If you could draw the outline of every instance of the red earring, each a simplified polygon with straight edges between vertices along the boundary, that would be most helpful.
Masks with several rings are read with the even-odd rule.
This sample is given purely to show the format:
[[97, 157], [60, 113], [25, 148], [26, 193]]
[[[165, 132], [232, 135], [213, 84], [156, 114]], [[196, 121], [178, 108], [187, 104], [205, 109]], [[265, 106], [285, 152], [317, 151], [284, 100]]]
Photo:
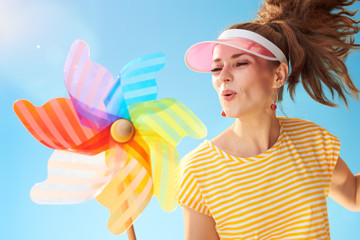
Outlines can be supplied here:
[[224, 117], [226, 117], [226, 113], [223, 111], [222, 110], [221, 115]]
[[277, 108], [278, 96], [277, 89], [274, 95], [275, 97], [275, 102], [274, 100], [270, 107], [271, 109], [275, 111]]

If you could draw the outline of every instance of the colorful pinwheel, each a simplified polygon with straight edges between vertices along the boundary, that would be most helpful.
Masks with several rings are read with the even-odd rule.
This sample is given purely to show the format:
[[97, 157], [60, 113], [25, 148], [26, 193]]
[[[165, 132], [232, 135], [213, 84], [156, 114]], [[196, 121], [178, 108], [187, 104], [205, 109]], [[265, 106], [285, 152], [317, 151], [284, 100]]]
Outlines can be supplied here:
[[120, 234], [126, 231], [145, 208], [153, 195], [157, 196], [161, 207], [169, 212], [177, 207], [173, 197], [173, 176], [180, 158], [175, 147], [183, 137], [188, 136], [198, 139], [205, 137], [207, 128], [186, 106], [174, 99], [155, 100], [157, 96], [157, 87], [155, 75], [165, 64], [165, 56], [160, 53], [144, 56], [129, 63], [123, 68], [119, 77], [115, 81], [107, 69], [100, 65], [91, 61], [89, 57], [90, 53], [88, 45], [83, 40], [75, 40], [66, 59], [64, 70], [64, 79], [70, 98], [54, 98], [38, 108], [25, 100], [17, 100], [14, 105], [15, 112], [23, 124], [38, 141], [55, 150], [48, 162], [48, 176], [47, 180], [34, 186], [31, 191], [31, 197], [34, 202], [42, 204], [71, 204], [80, 203], [95, 198], [112, 212], [107, 226], [113, 234]]

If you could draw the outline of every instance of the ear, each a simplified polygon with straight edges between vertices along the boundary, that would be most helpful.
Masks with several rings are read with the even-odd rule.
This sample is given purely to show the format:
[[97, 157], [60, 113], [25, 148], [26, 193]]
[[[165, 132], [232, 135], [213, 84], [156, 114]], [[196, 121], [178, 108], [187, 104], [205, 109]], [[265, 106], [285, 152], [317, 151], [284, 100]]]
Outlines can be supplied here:
[[285, 63], [281, 63], [275, 70], [275, 78], [273, 84], [273, 88], [278, 88], [282, 87], [285, 83], [288, 76], [289, 70], [289, 68], [287, 64]]

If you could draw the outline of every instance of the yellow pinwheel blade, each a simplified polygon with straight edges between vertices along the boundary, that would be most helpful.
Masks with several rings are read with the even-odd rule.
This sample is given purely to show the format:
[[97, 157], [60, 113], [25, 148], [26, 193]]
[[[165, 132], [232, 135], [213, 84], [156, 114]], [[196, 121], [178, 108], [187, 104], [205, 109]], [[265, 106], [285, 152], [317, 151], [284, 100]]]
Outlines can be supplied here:
[[153, 183], [151, 175], [144, 165], [127, 152], [124, 147], [128, 147], [130, 146], [116, 144], [116, 146], [110, 149], [107, 162], [111, 165], [115, 164], [117, 166], [118, 172], [104, 189], [97, 197], [98, 202], [110, 210], [111, 214], [108, 223], [108, 229], [114, 234], [121, 234], [127, 230], [133, 223], [145, 208], [151, 199], [153, 192]]
[[161, 208], [167, 211], [171, 211], [175, 209], [178, 203], [174, 200], [174, 190], [175, 188], [174, 183], [175, 169], [179, 162], [179, 156], [177, 151], [175, 147], [163, 141], [159, 138], [146, 138], [146, 140], [150, 149], [151, 164], [152, 168], [153, 182], [154, 191], [153, 194], [158, 198]]
[[175, 146], [180, 142], [183, 137], [188, 136], [198, 139], [205, 137], [207, 130], [205, 126], [190, 109], [180, 102], [174, 99], [169, 98], [167, 99], [157, 100], [140, 103], [132, 105], [129, 110], [130, 116], [137, 131], [149, 146], [150, 152], [152, 175], [154, 190], [154, 195], [158, 197], [160, 206], [166, 211], [170, 211], [176, 208], [176, 203], [174, 199], [174, 180], [175, 170], [179, 162], [179, 156]]

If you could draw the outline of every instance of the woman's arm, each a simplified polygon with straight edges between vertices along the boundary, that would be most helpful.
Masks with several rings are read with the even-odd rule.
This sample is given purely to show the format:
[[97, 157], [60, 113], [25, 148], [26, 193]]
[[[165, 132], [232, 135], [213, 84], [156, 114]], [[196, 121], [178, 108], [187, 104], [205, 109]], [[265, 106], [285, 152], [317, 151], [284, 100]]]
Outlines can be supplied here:
[[355, 176], [353, 174], [344, 161], [339, 157], [332, 176], [331, 181], [329, 195], [332, 199], [344, 207], [352, 211], [360, 211], [360, 173]]
[[196, 211], [184, 205], [183, 205], [182, 209], [183, 209], [184, 222], [185, 232], [185, 240], [216, 240], [220, 239], [216, 231], [215, 226], [215, 222], [213, 218]]

